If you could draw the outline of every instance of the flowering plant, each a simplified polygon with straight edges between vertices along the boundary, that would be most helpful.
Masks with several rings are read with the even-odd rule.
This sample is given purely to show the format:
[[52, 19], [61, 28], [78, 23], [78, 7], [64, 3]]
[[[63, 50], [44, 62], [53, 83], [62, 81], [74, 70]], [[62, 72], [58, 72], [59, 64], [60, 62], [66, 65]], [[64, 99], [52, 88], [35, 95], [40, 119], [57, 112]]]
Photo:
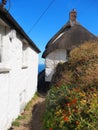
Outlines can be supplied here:
[[[56, 69], [55, 73], [52, 78], [52, 84], [54, 87], [49, 92], [47, 96], [47, 98], [46, 105], [47, 105], [45, 114], [44, 119], [44, 128], [41, 130], [98, 130], [98, 41], [91, 41], [85, 43], [78, 47], [71, 50], [69, 60], [63, 64], [59, 63]], [[63, 85], [61, 84], [67, 84], [65, 85], [61, 86]]]
[[86, 90], [79, 89], [78, 87], [68, 87], [64, 85], [59, 88], [52, 88], [49, 92], [48, 96], [47, 97], [47, 104], [46, 111], [44, 117], [44, 130], [83, 130], [97, 130], [98, 128], [98, 123], [97, 125], [98, 117], [98, 95], [97, 88], [89, 88]]

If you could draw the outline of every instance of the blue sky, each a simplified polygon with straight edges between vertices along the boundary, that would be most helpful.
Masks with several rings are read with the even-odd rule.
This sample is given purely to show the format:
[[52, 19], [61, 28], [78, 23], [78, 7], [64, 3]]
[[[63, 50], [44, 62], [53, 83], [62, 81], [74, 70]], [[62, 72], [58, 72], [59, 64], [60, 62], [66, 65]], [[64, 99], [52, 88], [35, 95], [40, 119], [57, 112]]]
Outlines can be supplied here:
[[[7, 8], [11, 14], [16, 20], [24, 30], [34, 42], [38, 47], [41, 51], [41, 52], [39, 55], [39, 63], [44, 63], [44, 61], [41, 57], [47, 43], [50, 39], [69, 19], [69, 13], [74, 7], [77, 11], [77, 21], [90, 31], [97, 36], [98, 36], [98, 1], [96, 0], [54, 0], [54, 1], [52, 0], [7, 0], [6, 10]], [[33, 26], [38, 19], [47, 8], [49, 5], [51, 1], [53, 1], [52, 5], [49, 8], [43, 16], [35, 26]], [[29, 29], [32, 29], [30, 33], [27, 33], [31, 30]]]

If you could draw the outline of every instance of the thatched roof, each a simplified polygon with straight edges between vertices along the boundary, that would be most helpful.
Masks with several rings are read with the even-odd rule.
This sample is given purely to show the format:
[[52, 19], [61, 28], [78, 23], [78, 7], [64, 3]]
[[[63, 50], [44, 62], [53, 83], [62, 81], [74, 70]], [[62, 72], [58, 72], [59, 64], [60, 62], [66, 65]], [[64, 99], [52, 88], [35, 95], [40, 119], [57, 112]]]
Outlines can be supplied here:
[[73, 25], [69, 24], [71, 23], [69, 22], [63, 26], [60, 30], [47, 44], [44, 52], [42, 56], [44, 58], [50, 53], [55, 50], [58, 49], [65, 49], [69, 50], [85, 42], [86, 41], [92, 40], [96, 40], [96, 36], [94, 35], [90, 32], [77, 22]]

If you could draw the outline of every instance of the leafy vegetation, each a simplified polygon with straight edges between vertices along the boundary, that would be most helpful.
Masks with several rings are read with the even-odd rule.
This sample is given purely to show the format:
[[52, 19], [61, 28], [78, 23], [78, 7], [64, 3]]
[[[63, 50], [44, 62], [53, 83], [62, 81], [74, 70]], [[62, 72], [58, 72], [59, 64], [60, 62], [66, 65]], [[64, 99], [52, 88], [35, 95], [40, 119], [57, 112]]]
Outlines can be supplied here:
[[47, 96], [46, 103], [46, 111], [44, 115], [44, 119], [43, 121], [44, 123], [43, 130], [97, 130], [98, 128], [98, 44], [97, 40], [96, 42], [92, 41], [94, 42], [88, 42], [84, 44], [77, 48], [73, 49], [70, 53], [70, 57], [69, 62], [63, 64], [59, 64], [57, 68], [56, 67], [56, 72], [53, 78], [52, 83], [53, 86], [49, 92]]
[[87, 130], [97, 130], [98, 128], [98, 93], [96, 90], [96, 88], [88, 88], [90, 89], [86, 91], [79, 89], [81, 88], [75, 87], [68, 87], [64, 85], [62, 86], [59, 87], [61, 88], [52, 88], [49, 92], [47, 98], [47, 102], [46, 111], [44, 117], [44, 130], [50, 130], [51, 127], [52, 129], [53, 130], [82, 130], [80, 129]]
[[19, 127], [21, 123], [19, 122], [22, 120], [26, 119], [26, 115], [22, 115], [18, 116], [18, 118], [14, 121], [12, 122], [12, 126], [16, 126]]
[[62, 84], [72, 85], [72, 84], [76, 86], [82, 87], [93, 86], [98, 85], [98, 76], [95, 75], [98, 75], [98, 43], [97, 41], [93, 42], [95, 41], [91, 42], [88, 42], [84, 44], [77, 48], [73, 49], [70, 53], [70, 57], [69, 62], [63, 63], [65, 64], [60, 64], [57, 66], [55, 75], [53, 77], [52, 84], [57, 87], [58, 86], [60, 86]]

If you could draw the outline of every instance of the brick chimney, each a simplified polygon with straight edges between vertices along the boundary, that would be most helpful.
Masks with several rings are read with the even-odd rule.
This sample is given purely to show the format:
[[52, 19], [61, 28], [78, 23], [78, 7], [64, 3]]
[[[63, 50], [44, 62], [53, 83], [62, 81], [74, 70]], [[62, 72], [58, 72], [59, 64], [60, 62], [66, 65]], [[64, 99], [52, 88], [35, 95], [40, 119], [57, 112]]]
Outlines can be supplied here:
[[4, 7], [6, 5], [7, 1], [8, 0], [2, 0], [0, 4], [0, 7]]
[[70, 22], [71, 26], [75, 26], [74, 25], [76, 22], [77, 13], [75, 9], [74, 9], [70, 12], [69, 16], [70, 18]]

